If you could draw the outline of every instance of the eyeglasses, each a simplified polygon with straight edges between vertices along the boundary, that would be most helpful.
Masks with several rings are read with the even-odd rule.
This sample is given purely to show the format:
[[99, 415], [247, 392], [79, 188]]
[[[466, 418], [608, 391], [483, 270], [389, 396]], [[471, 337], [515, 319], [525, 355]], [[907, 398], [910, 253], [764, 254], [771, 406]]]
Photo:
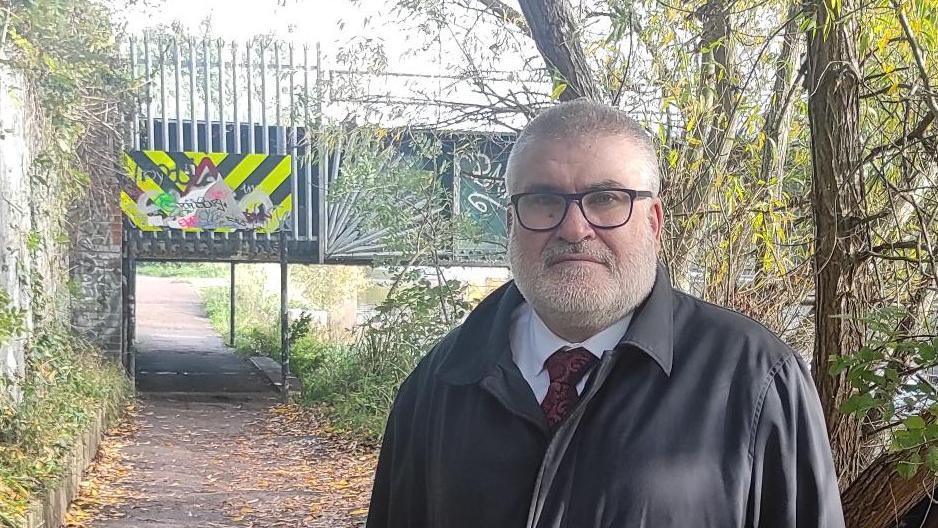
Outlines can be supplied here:
[[643, 198], [651, 198], [655, 195], [650, 191], [640, 191], [622, 188], [609, 188], [579, 193], [530, 192], [511, 195], [511, 200], [518, 222], [526, 229], [533, 231], [549, 231], [558, 227], [566, 217], [571, 202], [576, 202], [588, 223], [595, 228], [604, 229], [613, 229], [626, 224], [631, 217], [634, 201]]

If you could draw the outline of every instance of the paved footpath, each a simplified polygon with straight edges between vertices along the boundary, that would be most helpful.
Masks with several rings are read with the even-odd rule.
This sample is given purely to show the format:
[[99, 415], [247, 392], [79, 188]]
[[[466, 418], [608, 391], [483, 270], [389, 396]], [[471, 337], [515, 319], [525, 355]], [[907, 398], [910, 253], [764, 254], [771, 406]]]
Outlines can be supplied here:
[[350, 527], [363, 525], [375, 457], [374, 449], [366, 449], [328, 433], [314, 412], [299, 407], [281, 405], [272, 385], [253, 365], [230, 352], [208, 321], [195, 287], [180, 279], [139, 277], [137, 288], [137, 400], [127, 419], [109, 433], [70, 513], [69, 526], [98, 528], [193, 527]]

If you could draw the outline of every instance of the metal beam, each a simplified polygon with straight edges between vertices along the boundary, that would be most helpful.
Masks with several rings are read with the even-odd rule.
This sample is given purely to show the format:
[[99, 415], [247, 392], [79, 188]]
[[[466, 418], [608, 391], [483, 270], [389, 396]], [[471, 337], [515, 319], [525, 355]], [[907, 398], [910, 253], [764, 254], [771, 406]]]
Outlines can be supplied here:
[[192, 151], [199, 151], [197, 132], [196, 99], [196, 66], [195, 43], [195, 39], [191, 37], [188, 39], [189, 63], [189, 82], [190, 87], [189, 91], [190, 103], [190, 142], [189, 149]]
[[147, 125], [147, 148], [151, 150], [155, 149], [154, 142], [154, 135], [153, 102], [152, 85], [154, 80], [152, 73], [152, 63], [150, 58], [148, 33], [144, 33], [143, 40], [145, 72], [146, 78], [146, 103]]

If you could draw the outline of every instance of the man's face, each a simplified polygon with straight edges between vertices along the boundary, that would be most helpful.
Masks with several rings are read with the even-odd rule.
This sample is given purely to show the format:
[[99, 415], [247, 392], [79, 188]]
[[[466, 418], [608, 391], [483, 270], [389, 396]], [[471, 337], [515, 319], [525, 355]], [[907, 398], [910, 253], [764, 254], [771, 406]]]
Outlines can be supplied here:
[[[543, 316], [545, 311], [575, 317], [580, 316], [610, 324], [643, 301], [654, 281], [663, 214], [660, 199], [635, 199], [630, 219], [625, 225], [610, 229], [592, 227], [575, 203], [571, 203], [562, 223], [549, 232], [533, 232], [521, 226], [512, 207], [509, 211], [509, 259], [515, 281], [523, 295]], [[625, 138], [600, 134], [569, 140], [537, 140], [528, 144], [515, 161], [511, 194], [542, 191], [572, 193], [615, 187], [649, 191], [643, 171], [646, 164], [645, 154]]]

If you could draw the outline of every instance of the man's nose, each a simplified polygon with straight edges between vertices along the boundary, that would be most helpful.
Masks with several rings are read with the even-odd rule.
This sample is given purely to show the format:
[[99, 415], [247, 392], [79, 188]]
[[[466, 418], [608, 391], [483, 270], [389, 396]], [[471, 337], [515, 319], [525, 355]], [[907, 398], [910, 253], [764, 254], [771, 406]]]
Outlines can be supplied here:
[[594, 230], [585, 217], [581, 208], [577, 202], [570, 202], [565, 217], [561, 223], [557, 228], [557, 236], [566, 241], [572, 243], [576, 243], [595, 236]]

